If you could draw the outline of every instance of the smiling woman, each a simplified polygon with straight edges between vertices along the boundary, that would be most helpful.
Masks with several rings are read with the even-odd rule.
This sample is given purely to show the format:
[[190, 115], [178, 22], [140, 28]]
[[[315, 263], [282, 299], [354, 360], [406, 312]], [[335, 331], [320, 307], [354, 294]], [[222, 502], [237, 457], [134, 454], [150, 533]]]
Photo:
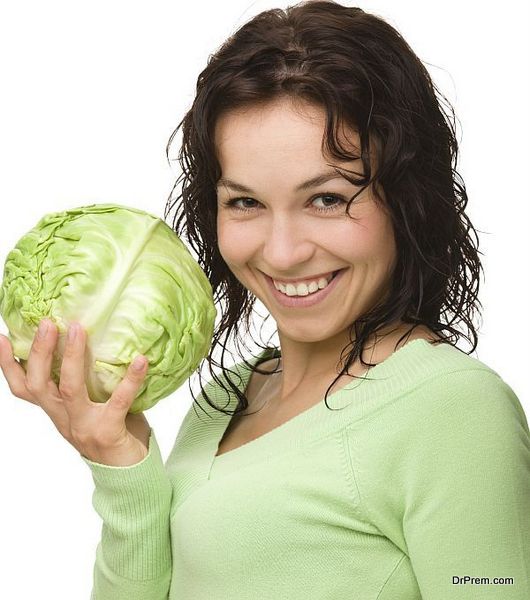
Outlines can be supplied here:
[[[475, 230], [464, 210], [467, 200], [465, 186], [451, 163], [458, 153], [453, 123], [440, 104], [428, 72], [403, 39], [387, 23], [358, 9], [331, 3], [309, 2], [290, 9], [283, 29], [281, 9], [261, 13], [221, 46], [200, 76], [194, 105], [182, 121], [183, 143], [180, 159], [184, 176], [181, 196], [168, 199], [167, 215], [175, 207], [174, 229], [192, 244], [223, 308], [208, 360], [212, 377], [223, 387], [213, 367], [227, 368], [222, 359], [228, 340], [245, 345], [240, 330], [250, 331], [256, 299], [265, 305], [276, 324], [280, 343], [277, 349], [257, 344], [267, 352], [281, 349], [282, 400], [316, 369], [329, 375], [323, 401], [340, 381], [380, 362], [406, 342], [417, 337], [454, 345], [463, 336], [477, 347], [473, 313], [478, 311], [479, 261]], [[311, 18], [327, 20], [336, 37], [313, 39]], [[250, 400], [229, 375], [226, 391], [238, 395], [237, 413], [246, 409]], [[379, 39], [367, 33], [368, 23], [378, 31]], [[370, 349], [376, 363], [365, 361]], [[258, 364], [251, 367], [256, 375], [262, 375]], [[222, 347], [221, 363], [215, 358]]]
[[[122, 469], [88, 461], [96, 484], [94, 503], [105, 524], [94, 570], [94, 598], [161, 600], [357, 598], [365, 600], [445, 600], [455, 597], [454, 578], [463, 573], [489, 580], [487, 587], [473, 589], [473, 599], [491, 598], [497, 577], [512, 578], [504, 598], [527, 600], [530, 595], [530, 438], [525, 414], [515, 393], [492, 368], [456, 347], [463, 336], [476, 348], [477, 334], [473, 323], [481, 266], [474, 227], [465, 213], [466, 189], [454, 166], [458, 151], [453, 120], [444, 112], [429, 73], [400, 34], [380, 17], [333, 2], [317, 1], [262, 12], [234, 33], [210, 58], [198, 78], [195, 99], [182, 121], [182, 190], [166, 207], [177, 209], [172, 227], [191, 245], [212, 286], [219, 317], [206, 361], [212, 376], [187, 413], [165, 466], [152, 433], [147, 457]], [[261, 345], [260, 353], [243, 353], [259, 299], [277, 326], [279, 346]], [[241, 357], [237, 364], [224, 365], [224, 357], [234, 344]]]
[[[217, 186], [217, 230], [219, 253], [240, 283], [265, 305], [277, 325], [282, 351], [284, 385], [290, 389], [309, 372], [320, 371], [325, 363], [331, 371], [337, 359], [337, 350], [346, 346], [350, 338], [350, 326], [387, 294], [396, 260], [396, 248], [390, 216], [375, 198], [371, 186], [360, 189], [339, 172], [353, 172], [356, 165], [353, 160], [333, 164], [333, 158], [324, 156], [321, 149], [326, 119], [325, 111], [310, 104], [298, 108], [288, 97], [282, 97], [266, 106], [231, 112], [218, 119], [215, 132], [217, 156], [226, 182]], [[240, 184], [252, 197], [237, 198], [230, 194], [234, 182], [252, 181], [252, 187]], [[358, 145], [356, 133], [350, 130], [341, 142]], [[302, 354], [305, 362], [294, 368], [290, 367]], [[330, 173], [329, 165], [336, 167]], [[326, 340], [327, 352], [322, 344]]]

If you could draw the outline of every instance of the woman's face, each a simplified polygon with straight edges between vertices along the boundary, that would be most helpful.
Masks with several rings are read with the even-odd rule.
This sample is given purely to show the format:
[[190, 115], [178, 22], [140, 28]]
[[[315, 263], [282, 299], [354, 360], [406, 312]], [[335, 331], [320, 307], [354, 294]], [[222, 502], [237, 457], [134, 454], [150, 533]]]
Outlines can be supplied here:
[[[307, 104], [297, 111], [287, 99], [269, 105], [226, 114], [218, 120], [215, 131], [215, 142], [222, 173], [217, 190], [218, 213], [217, 230], [220, 253], [236, 278], [265, 305], [276, 322], [279, 334], [300, 342], [320, 342], [344, 334], [358, 317], [381, 300], [387, 290], [396, 255], [393, 231], [389, 217], [378, 207], [369, 186], [354, 200], [350, 208], [351, 219], [345, 212], [346, 201], [360, 189], [335, 173], [331, 165], [362, 173], [362, 161], [340, 162], [326, 159], [321, 150], [325, 119], [324, 110]], [[352, 131], [346, 129], [347, 137], [340, 140], [347, 148], [359, 150], [359, 137]], [[336, 176], [325, 182], [307, 182], [330, 172]], [[335, 271], [341, 271], [328, 285], [328, 281]], [[278, 290], [279, 283], [288, 287]]]

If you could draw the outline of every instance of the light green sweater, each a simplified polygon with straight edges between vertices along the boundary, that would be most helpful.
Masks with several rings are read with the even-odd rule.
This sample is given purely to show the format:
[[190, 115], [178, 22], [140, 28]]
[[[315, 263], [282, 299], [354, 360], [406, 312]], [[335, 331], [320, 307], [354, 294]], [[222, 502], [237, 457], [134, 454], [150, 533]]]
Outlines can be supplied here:
[[[92, 600], [410, 600], [491, 599], [528, 600], [530, 596], [530, 438], [526, 416], [513, 390], [487, 365], [447, 344], [433, 346], [421, 339], [409, 342], [369, 372], [367, 381], [357, 379], [327, 398], [331, 411], [322, 401], [263, 436], [218, 457], [214, 456], [231, 416], [215, 411], [199, 396], [200, 404], [212, 417], [192, 405], [183, 422], [165, 467], [152, 431], [148, 457], [131, 467], [109, 467], [86, 460], [95, 481], [93, 504], [104, 523], [96, 555]], [[225, 391], [209, 383], [215, 404], [226, 405]], [[241, 375], [243, 389], [251, 372], [240, 363], [235, 368]], [[495, 583], [493, 578], [512, 578], [512, 583]], [[229, 407], [237, 405], [233, 395]]]

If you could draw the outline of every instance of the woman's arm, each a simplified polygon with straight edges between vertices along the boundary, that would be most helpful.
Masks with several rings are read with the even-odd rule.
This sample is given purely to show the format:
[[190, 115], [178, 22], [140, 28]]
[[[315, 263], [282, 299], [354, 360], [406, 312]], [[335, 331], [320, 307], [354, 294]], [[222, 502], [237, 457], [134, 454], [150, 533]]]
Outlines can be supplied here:
[[525, 600], [530, 598], [530, 440], [527, 423], [521, 405], [511, 388], [493, 373], [480, 371], [461, 372], [446, 390], [445, 399], [433, 413], [431, 425], [426, 421], [417, 423], [419, 443], [414, 463], [410, 463], [407, 477], [411, 495], [403, 518], [403, 529], [412, 565], [425, 600], [436, 600], [450, 597]]
[[172, 565], [170, 541], [170, 515], [172, 490], [153, 431], [151, 431], [148, 455], [139, 463], [126, 467], [114, 467], [95, 463], [82, 456], [91, 470], [95, 485], [93, 497], [93, 506], [103, 521], [101, 540], [97, 548], [93, 576], [93, 587], [91, 600], [167, 600], [170, 585]]
[[375, 414], [365, 429], [355, 429], [351, 437], [353, 463], [365, 508], [374, 524], [408, 556], [423, 600], [445, 600], [449, 598], [527, 600], [530, 596], [530, 439], [527, 421], [522, 406], [512, 389], [494, 371], [482, 369], [465, 369], [440, 374], [413, 389]]

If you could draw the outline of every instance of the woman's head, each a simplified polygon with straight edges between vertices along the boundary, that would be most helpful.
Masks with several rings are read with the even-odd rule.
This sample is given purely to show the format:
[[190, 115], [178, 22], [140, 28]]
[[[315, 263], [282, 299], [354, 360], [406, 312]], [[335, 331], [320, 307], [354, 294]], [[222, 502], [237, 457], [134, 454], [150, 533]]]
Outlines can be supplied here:
[[[229, 124], [249, 127], [253, 122], [278, 125], [278, 117], [284, 118], [287, 112], [274, 113], [274, 107], [293, 107], [292, 115], [311, 114], [323, 133], [320, 158], [327, 164], [347, 166], [344, 183], [333, 182], [349, 189], [352, 202], [349, 207], [352, 252], [355, 257], [356, 214], [367, 197], [384, 224], [392, 227], [394, 245], [387, 243], [389, 274], [387, 292], [377, 302], [362, 304], [363, 311], [352, 311], [349, 348], [344, 347], [344, 372], [359, 357], [368, 338], [391, 324], [401, 322], [426, 326], [438, 333], [449, 331], [448, 342], [464, 335], [451, 326], [463, 321], [472, 337], [472, 352], [476, 348], [477, 338], [472, 319], [476, 307], [481, 267], [477, 249], [468, 233], [474, 230], [464, 211], [467, 201], [465, 187], [455, 168], [458, 150], [453, 123], [442, 109], [428, 71], [396, 30], [377, 16], [332, 2], [304, 2], [284, 9], [269, 10], [257, 15], [230, 37], [211, 57], [198, 79], [195, 101], [169, 141], [182, 126], [183, 141], [178, 157], [183, 171], [181, 195], [168, 201], [169, 210], [176, 205], [175, 231], [189, 242], [211, 282], [221, 313], [208, 360], [211, 368], [215, 348], [231, 338], [238, 348], [249, 332], [256, 291], [249, 270], [244, 280], [237, 264], [232, 260], [222, 237], [228, 222], [219, 218], [217, 205], [223, 198], [223, 186], [218, 187], [221, 177], [235, 179], [262, 195], [243, 194], [260, 202], [276, 202], [270, 192], [288, 193], [291, 202], [295, 174], [289, 174], [289, 185], [278, 180], [267, 189], [267, 176], [256, 166], [250, 175], [235, 158], [246, 156], [225, 141], [234, 133]], [[271, 245], [254, 266], [278, 269], [273, 274], [287, 279], [314, 274], [313, 264], [326, 268], [346, 266], [345, 253], [330, 252], [312, 263], [309, 255], [317, 250], [301, 243], [282, 259]], [[307, 151], [286, 136], [284, 141], [305, 158], [314, 157], [315, 141]], [[299, 177], [310, 177], [311, 166], [296, 163], [296, 157], [289, 155]], [[252, 149], [258, 150], [260, 141], [254, 135]], [[300, 117], [289, 124], [303, 126]], [[279, 165], [277, 156], [270, 156], [271, 163]], [[273, 233], [284, 243], [281, 230]], [[259, 164], [271, 166], [262, 156]]]
[[[321, 149], [326, 117], [325, 110], [316, 106], [295, 104], [287, 96], [267, 104], [226, 113], [218, 119], [215, 130], [216, 152], [223, 174], [217, 185], [217, 230], [219, 251], [223, 259], [239, 282], [265, 305], [276, 323], [282, 346], [287, 338], [300, 342], [319, 342], [321, 352], [325, 353], [327, 341], [334, 348], [348, 343], [350, 325], [387, 294], [396, 258], [396, 250], [390, 217], [374, 196], [371, 187], [362, 188], [351, 183], [341, 173], [359, 172], [360, 160], [338, 161], [324, 155]], [[356, 134], [353, 130], [341, 133], [341, 142], [355, 152]]]

